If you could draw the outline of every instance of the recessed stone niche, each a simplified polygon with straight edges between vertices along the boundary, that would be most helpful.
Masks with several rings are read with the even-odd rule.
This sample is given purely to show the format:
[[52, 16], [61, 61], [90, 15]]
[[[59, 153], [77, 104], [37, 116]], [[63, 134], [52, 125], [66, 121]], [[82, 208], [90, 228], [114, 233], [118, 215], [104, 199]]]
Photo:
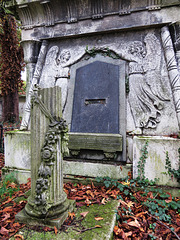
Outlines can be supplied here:
[[[136, 170], [137, 157], [141, 155], [141, 149], [136, 146], [137, 142], [135, 136], [146, 137], [150, 136], [149, 148], [154, 147], [153, 138], [155, 143], [158, 136], [167, 145], [168, 151], [176, 151], [167, 141], [172, 142], [162, 137], [174, 137], [178, 135], [180, 123], [180, 108], [179, 39], [179, 1], [154, 0], [148, 1], [117, 0], [79, 1], [61, 1], [50, 0], [46, 1], [32, 0], [25, 1], [17, 0], [16, 7], [23, 24], [22, 31], [22, 39], [28, 73], [28, 85], [27, 102], [21, 127], [24, 130], [28, 128], [30, 117], [29, 113], [31, 104], [30, 98], [33, 84], [38, 83], [41, 88], [47, 88], [57, 86], [61, 87], [62, 95], [62, 106], [63, 116], [68, 122], [70, 133], [70, 140], [69, 144], [70, 154], [65, 160], [66, 166], [81, 164], [101, 167], [110, 166], [119, 168], [119, 164], [133, 163]], [[83, 173], [78, 169], [69, 170], [70, 174], [78, 175]], [[82, 167], [85, 175], [92, 175]], [[151, 161], [157, 160], [152, 156]], [[157, 146], [155, 152], [159, 151]]]

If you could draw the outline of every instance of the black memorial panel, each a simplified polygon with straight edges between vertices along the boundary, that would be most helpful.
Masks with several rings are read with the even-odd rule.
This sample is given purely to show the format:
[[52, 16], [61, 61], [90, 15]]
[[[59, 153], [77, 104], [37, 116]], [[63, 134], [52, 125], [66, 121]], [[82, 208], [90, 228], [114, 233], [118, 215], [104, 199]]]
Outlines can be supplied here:
[[76, 70], [76, 74], [74, 96], [73, 111], [72, 115], [71, 132], [104, 133], [119, 133], [119, 66], [112, 64], [99, 61], [96, 61], [85, 66], [81, 67]]

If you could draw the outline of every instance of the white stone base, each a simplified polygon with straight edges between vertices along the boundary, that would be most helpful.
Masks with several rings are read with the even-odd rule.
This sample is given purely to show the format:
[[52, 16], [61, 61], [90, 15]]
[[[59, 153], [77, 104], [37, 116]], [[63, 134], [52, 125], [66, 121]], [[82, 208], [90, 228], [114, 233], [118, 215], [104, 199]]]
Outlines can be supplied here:
[[171, 161], [172, 168], [177, 169], [178, 167], [178, 148], [180, 148], [180, 139], [178, 139], [167, 137], [155, 137], [149, 136], [147, 137], [134, 137], [133, 142], [133, 178], [136, 178], [138, 175], [138, 164], [139, 160], [142, 155], [141, 150], [145, 144], [146, 140], [148, 140], [148, 145], [147, 149], [148, 153], [148, 158], [146, 159], [145, 170], [145, 177], [149, 179], [150, 180], [154, 180], [155, 178], [159, 178], [158, 185], [162, 185], [171, 186], [177, 187], [178, 185], [177, 180], [172, 178], [167, 174], [163, 174], [168, 172], [166, 168], [165, 170], [166, 156], [166, 152], [168, 151], [170, 161]]
[[[114, 165], [110, 164], [92, 163], [86, 162], [68, 161], [64, 161], [63, 170], [64, 174], [67, 175], [76, 175], [88, 177], [108, 177], [112, 178], [117, 179], [123, 178], [128, 176], [128, 172], [131, 171], [131, 164], [127, 164], [122, 166], [122, 164], [118, 164], [118, 163]], [[122, 167], [122, 171], [121, 169]]]

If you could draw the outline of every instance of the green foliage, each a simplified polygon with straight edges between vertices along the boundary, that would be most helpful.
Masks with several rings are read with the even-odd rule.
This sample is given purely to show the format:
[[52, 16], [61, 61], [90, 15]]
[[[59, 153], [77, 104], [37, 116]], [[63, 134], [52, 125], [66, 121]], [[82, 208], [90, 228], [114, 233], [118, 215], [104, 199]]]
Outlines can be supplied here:
[[[0, 183], [0, 194], [1, 202], [5, 197], [9, 196], [12, 197], [13, 193], [17, 191], [19, 191], [19, 186], [17, 184], [17, 179], [15, 177], [13, 172], [11, 173], [6, 175], [3, 181], [1, 182]], [[14, 183], [14, 185], [11, 184]]]
[[[175, 201], [173, 197], [170, 201], [166, 200], [171, 196], [168, 194], [163, 192], [162, 189], [151, 187], [157, 182], [157, 178], [153, 181], [145, 178], [145, 171], [144, 171], [146, 160], [148, 156], [148, 149], [147, 151], [148, 144], [147, 140], [141, 151], [142, 154], [139, 160], [138, 165], [138, 177], [135, 179], [131, 179], [129, 182], [127, 178], [122, 180], [112, 179], [108, 177], [103, 178], [99, 177], [96, 178], [96, 181], [105, 183], [104, 184], [107, 188], [112, 187], [117, 187], [122, 194], [117, 196], [117, 200], [118, 199], [124, 200], [123, 197], [129, 196], [133, 202], [137, 202], [136, 195], [137, 194], [133, 194], [134, 190], [138, 191], [140, 187], [139, 196], [146, 197], [150, 192], [152, 195], [152, 197], [149, 197], [145, 200], [140, 203], [147, 208], [148, 212], [155, 217], [162, 221], [166, 222], [171, 223], [171, 217], [168, 213], [169, 210], [176, 210], [176, 212], [180, 213], [180, 201]], [[171, 163], [169, 159], [168, 153], [166, 153], [166, 166], [169, 174], [173, 174], [180, 181], [180, 166], [178, 170], [171, 169]], [[148, 227], [154, 231], [156, 227], [156, 223], [152, 224]], [[157, 238], [152, 234], [149, 234], [152, 240]], [[180, 161], [180, 148], [179, 151], [179, 163]], [[131, 209], [128, 209], [129, 213], [131, 212]], [[117, 214], [117, 221], [119, 217]]]
[[142, 154], [140, 158], [137, 167], [138, 165], [138, 176], [140, 179], [141, 180], [145, 179], [144, 174], [145, 176], [145, 165], [148, 154], [147, 148], [148, 146], [148, 139], [145, 143], [145, 144], [141, 150], [141, 154]]
[[115, 52], [111, 51], [108, 47], [103, 47], [105, 48], [100, 49], [93, 47], [93, 48], [89, 50], [87, 45], [85, 51], [85, 52], [92, 57], [94, 57], [98, 54], [103, 55], [101, 56], [107, 57], [107, 56], [114, 59], [118, 59], [120, 58]]
[[178, 183], [180, 183], [180, 147], [178, 150], [179, 157], [178, 158], [179, 162], [179, 166], [177, 170], [172, 168], [170, 159], [169, 158], [168, 150], [166, 153], [166, 163], [165, 167], [168, 171], [168, 173], [170, 176], [174, 176], [174, 178], [176, 178]]

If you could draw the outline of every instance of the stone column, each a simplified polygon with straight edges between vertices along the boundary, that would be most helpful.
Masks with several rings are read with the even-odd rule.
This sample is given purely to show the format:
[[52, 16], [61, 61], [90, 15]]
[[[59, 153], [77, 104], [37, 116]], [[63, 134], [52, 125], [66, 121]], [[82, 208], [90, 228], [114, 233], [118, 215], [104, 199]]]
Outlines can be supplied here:
[[31, 194], [23, 211], [16, 215], [16, 220], [22, 222], [34, 225], [43, 225], [56, 226], [58, 229], [68, 216], [68, 211], [72, 211], [72, 202], [68, 200], [63, 188], [63, 155], [68, 152], [67, 144], [68, 142], [68, 129], [65, 121], [61, 118], [62, 114], [61, 103], [61, 88], [57, 87], [38, 90], [38, 87], [34, 91], [34, 95], [31, 96]]
[[[33, 86], [38, 83], [41, 76], [41, 74], [43, 66], [45, 60], [46, 52], [47, 54], [48, 41], [44, 40], [42, 43], [40, 51], [38, 57], [37, 64], [36, 64], [33, 76], [29, 89], [26, 101], [24, 112], [21, 124], [20, 130], [27, 130], [30, 118], [31, 101], [31, 97], [33, 93]], [[31, 74], [33, 70], [32, 68], [31, 72]]]
[[161, 29], [161, 35], [164, 51], [166, 62], [170, 80], [172, 92], [174, 100], [175, 107], [177, 115], [179, 127], [180, 127], [180, 75], [178, 69], [177, 63], [176, 61], [175, 54], [172, 41], [169, 30], [170, 29], [166, 26]]
[[170, 32], [171, 34], [174, 47], [177, 61], [179, 71], [180, 73], [180, 22], [177, 22], [170, 25]]
[[26, 70], [27, 74], [26, 81], [26, 97], [27, 97], [29, 90], [30, 85], [32, 81], [33, 76], [36, 64], [38, 57], [40, 46], [40, 41], [36, 40], [30, 40], [28, 41], [22, 41], [21, 44], [23, 48], [24, 52], [24, 60], [26, 64]]

